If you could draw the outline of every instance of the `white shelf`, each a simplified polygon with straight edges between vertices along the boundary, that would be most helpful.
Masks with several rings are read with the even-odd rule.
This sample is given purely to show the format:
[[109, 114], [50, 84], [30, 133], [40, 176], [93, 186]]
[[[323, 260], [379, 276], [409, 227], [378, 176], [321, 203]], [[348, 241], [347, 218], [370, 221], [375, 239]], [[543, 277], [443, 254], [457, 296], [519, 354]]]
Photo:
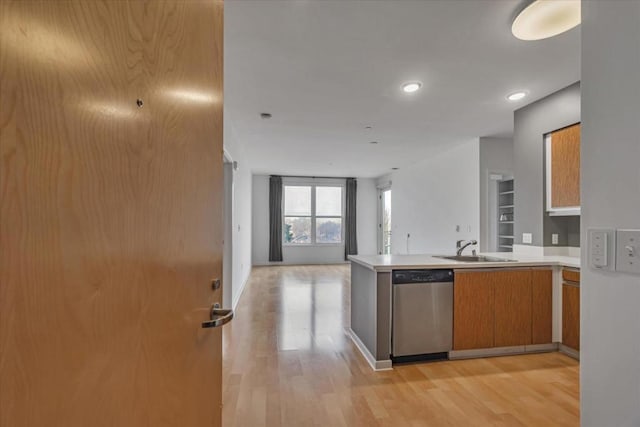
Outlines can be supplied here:
[[[497, 209], [497, 219], [498, 227], [496, 239], [493, 244], [497, 245], [496, 251], [507, 252], [514, 250], [512, 245], [515, 241], [514, 236], [514, 216], [515, 204], [514, 200], [515, 194], [514, 182], [512, 178], [507, 180], [498, 181], [497, 186], [497, 191], [498, 197], [496, 201]], [[501, 221], [500, 218], [510, 219]]]

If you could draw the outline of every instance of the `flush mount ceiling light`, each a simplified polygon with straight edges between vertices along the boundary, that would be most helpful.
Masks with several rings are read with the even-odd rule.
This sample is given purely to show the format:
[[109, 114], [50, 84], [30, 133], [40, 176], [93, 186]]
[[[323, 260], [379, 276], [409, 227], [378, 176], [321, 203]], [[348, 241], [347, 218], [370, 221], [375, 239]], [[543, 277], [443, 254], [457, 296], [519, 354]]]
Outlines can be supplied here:
[[422, 83], [417, 81], [413, 81], [415, 82], [408, 82], [403, 84], [402, 86], [402, 90], [407, 93], [412, 93], [417, 91], [422, 87]]
[[581, 23], [581, 0], [535, 0], [520, 12], [513, 22], [512, 27], [512, 32], [515, 37], [522, 40], [540, 40], [555, 36], [571, 29], [575, 27]]
[[519, 91], [508, 95], [507, 98], [510, 101], [517, 101], [522, 99], [527, 96], [527, 92], [523, 91]]

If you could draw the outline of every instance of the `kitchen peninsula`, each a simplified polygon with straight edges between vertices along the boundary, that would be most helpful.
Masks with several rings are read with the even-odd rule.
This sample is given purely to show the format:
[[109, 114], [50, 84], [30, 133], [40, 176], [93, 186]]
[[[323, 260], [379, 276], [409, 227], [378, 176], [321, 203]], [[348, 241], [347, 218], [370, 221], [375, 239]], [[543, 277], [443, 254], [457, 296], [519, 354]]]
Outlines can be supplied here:
[[[563, 275], [569, 274], [579, 278], [580, 258], [565, 256], [538, 256], [507, 253], [483, 254], [503, 261], [475, 262], [455, 261], [427, 255], [351, 255], [351, 337], [373, 369], [379, 370], [392, 368], [393, 351], [394, 285], [399, 272], [449, 271], [453, 273], [453, 284], [450, 288], [453, 310], [451, 322], [443, 322], [443, 327], [451, 329], [452, 343], [446, 354], [449, 359], [561, 350], [574, 357], [578, 358], [577, 345], [572, 348], [563, 345], [563, 304]], [[424, 300], [425, 310], [440, 310], [437, 304]], [[579, 336], [579, 332], [570, 332], [568, 336]], [[578, 278], [571, 283], [580, 283]]]

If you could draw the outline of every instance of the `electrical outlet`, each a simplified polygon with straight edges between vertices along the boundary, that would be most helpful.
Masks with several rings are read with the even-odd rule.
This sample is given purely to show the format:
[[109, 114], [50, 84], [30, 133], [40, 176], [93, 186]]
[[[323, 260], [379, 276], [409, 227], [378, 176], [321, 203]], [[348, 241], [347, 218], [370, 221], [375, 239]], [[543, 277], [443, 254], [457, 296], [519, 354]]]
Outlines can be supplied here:
[[559, 241], [559, 235], [554, 233], [553, 235], [552, 233], [552, 243], [553, 245], [557, 245]]
[[526, 244], [531, 244], [532, 242], [532, 233], [523, 233], [522, 238], [523, 243]]

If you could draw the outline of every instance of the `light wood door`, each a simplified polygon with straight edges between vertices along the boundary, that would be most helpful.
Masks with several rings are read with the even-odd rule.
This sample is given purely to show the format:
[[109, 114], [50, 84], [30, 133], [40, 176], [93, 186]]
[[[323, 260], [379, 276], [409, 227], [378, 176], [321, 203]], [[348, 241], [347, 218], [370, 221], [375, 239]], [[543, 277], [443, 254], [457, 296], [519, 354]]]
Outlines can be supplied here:
[[221, 425], [221, 328], [201, 329], [212, 302], [221, 300], [220, 291], [212, 292], [210, 280], [221, 275], [222, 219], [222, 2], [211, 1], [0, 1], [0, 405], [0, 427], [62, 426], [171, 426], [208, 427]]
[[580, 123], [551, 133], [551, 208], [557, 208], [576, 207], [580, 206]]
[[495, 324], [495, 331], [494, 346], [499, 347], [525, 345], [531, 344], [531, 315], [532, 305], [531, 282], [531, 270], [505, 270], [490, 273], [494, 284]]
[[562, 305], [562, 343], [567, 346], [576, 350], [580, 350], [580, 287], [565, 283], [563, 284]]
[[477, 349], [494, 347], [494, 297], [493, 272], [465, 272], [455, 271], [454, 294], [454, 350]]
[[552, 342], [552, 270], [532, 270], [532, 302], [531, 306], [532, 326], [532, 333], [531, 344], [546, 344]]

